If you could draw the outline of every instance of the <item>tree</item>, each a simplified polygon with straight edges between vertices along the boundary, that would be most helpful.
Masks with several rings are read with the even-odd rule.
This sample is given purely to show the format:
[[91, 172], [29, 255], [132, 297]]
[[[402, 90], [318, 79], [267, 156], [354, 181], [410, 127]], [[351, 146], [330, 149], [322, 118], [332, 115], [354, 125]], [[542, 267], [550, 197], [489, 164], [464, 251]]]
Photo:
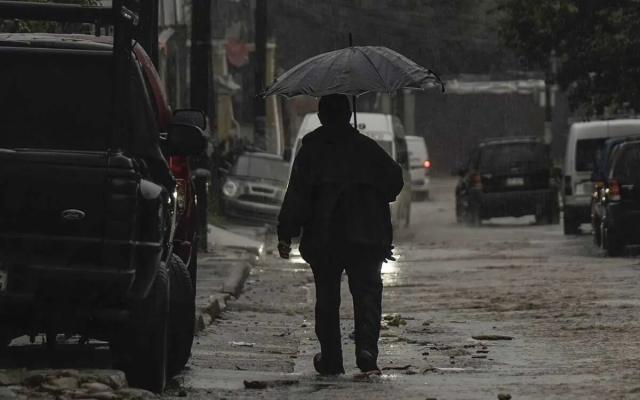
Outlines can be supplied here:
[[640, 0], [609, 0], [605, 2], [598, 0], [499, 0], [497, 9], [500, 15], [497, 25], [497, 30], [505, 45], [514, 51], [529, 68], [549, 71], [550, 56], [554, 53], [559, 67], [555, 78], [562, 89], [567, 91], [572, 108], [589, 115], [602, 115], [607, 107], [615, 109], [627, 108], [640, 109], [640, 58], [638, 54], [640, 39], [637, 33], [640, 26]]
[[[0, 20], [0, 32], [13, 33], [27, 33], [44, 32], [51, 33], [60, 28], [58, 23], [46, 21], [35, 21], [13, 20]], [[54, 3], [69, 4], [92, 5], [98, 5], [100, 4], [99, 0], [22, 0], [28, 2], [34, 2], [45, 3], [49, 2]], [[68, 24], [64, 24], [69, 28]]]

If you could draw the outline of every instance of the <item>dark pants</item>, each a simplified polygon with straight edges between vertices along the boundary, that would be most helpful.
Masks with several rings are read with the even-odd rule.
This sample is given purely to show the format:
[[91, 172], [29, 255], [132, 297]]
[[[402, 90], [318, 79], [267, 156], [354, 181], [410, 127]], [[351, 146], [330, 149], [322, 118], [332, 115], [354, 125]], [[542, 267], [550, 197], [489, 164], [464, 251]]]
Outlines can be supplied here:
[[340, 320], [341, 288], [341, 279], [343, 271], [347, 271], [350, 291], [353, 297], [355, 324], [356, 357], [362, 351], [369, 351], [377, 360], [378, 354], [378, 343], [380, 332], [382, 305], [382, 293], [383, 287], [381, 275], [382, 260], [369, 254], [359, 252], [346, 257], [336, 256], [327, 256], [325, 260], [311, 265], [314, 275], [316, 287], [316, 322], [315, 329], [321, 348], [323, 358], [330, 368], [342, 368], [342, 356]]

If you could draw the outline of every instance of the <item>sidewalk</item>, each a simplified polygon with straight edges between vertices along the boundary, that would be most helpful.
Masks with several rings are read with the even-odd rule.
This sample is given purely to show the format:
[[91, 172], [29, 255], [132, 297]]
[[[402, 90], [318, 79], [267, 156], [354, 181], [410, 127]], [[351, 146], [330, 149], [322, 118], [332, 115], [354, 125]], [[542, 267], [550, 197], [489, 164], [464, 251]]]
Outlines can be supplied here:
[[250, 274], [252, 266], [262, 259], [267, 235], [267, 227], [228, 226], [223, 228], [209, 225], [209, 247], [207, 252], [198, 254], [198, 279], [196, 297], [197, 314], [196, 323], [196, 332], [202, 331], [214, 321], [226, 308], [228, 301], [240, 296], [245, 283]]

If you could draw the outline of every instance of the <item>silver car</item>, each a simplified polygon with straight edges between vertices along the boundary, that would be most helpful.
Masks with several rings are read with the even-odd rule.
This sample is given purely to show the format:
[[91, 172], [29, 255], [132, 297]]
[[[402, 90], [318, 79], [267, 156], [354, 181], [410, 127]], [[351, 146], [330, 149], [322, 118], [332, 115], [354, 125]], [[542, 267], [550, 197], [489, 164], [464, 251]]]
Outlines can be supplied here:
[[288, 177], [288, 165], [281, 156], [271, 154], [246, 152], [239, 156], [230, 170], [222, 189], [223, 194], [224, 210], [226, 216], [239, 219], [259, 222], [276, 223], [286, 190]]

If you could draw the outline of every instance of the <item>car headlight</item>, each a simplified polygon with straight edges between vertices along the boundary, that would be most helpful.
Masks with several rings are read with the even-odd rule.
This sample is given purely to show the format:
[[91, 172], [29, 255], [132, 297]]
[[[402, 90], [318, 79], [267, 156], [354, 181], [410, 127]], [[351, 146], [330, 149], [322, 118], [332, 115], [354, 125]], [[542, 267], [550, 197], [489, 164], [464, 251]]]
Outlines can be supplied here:
[[238, 190], [238, 186], [235, 182], [231, 181], [228, 181], [223, 185], [222, 190], [224, 195], [228, 197], [233, 197], [237, 194]]

